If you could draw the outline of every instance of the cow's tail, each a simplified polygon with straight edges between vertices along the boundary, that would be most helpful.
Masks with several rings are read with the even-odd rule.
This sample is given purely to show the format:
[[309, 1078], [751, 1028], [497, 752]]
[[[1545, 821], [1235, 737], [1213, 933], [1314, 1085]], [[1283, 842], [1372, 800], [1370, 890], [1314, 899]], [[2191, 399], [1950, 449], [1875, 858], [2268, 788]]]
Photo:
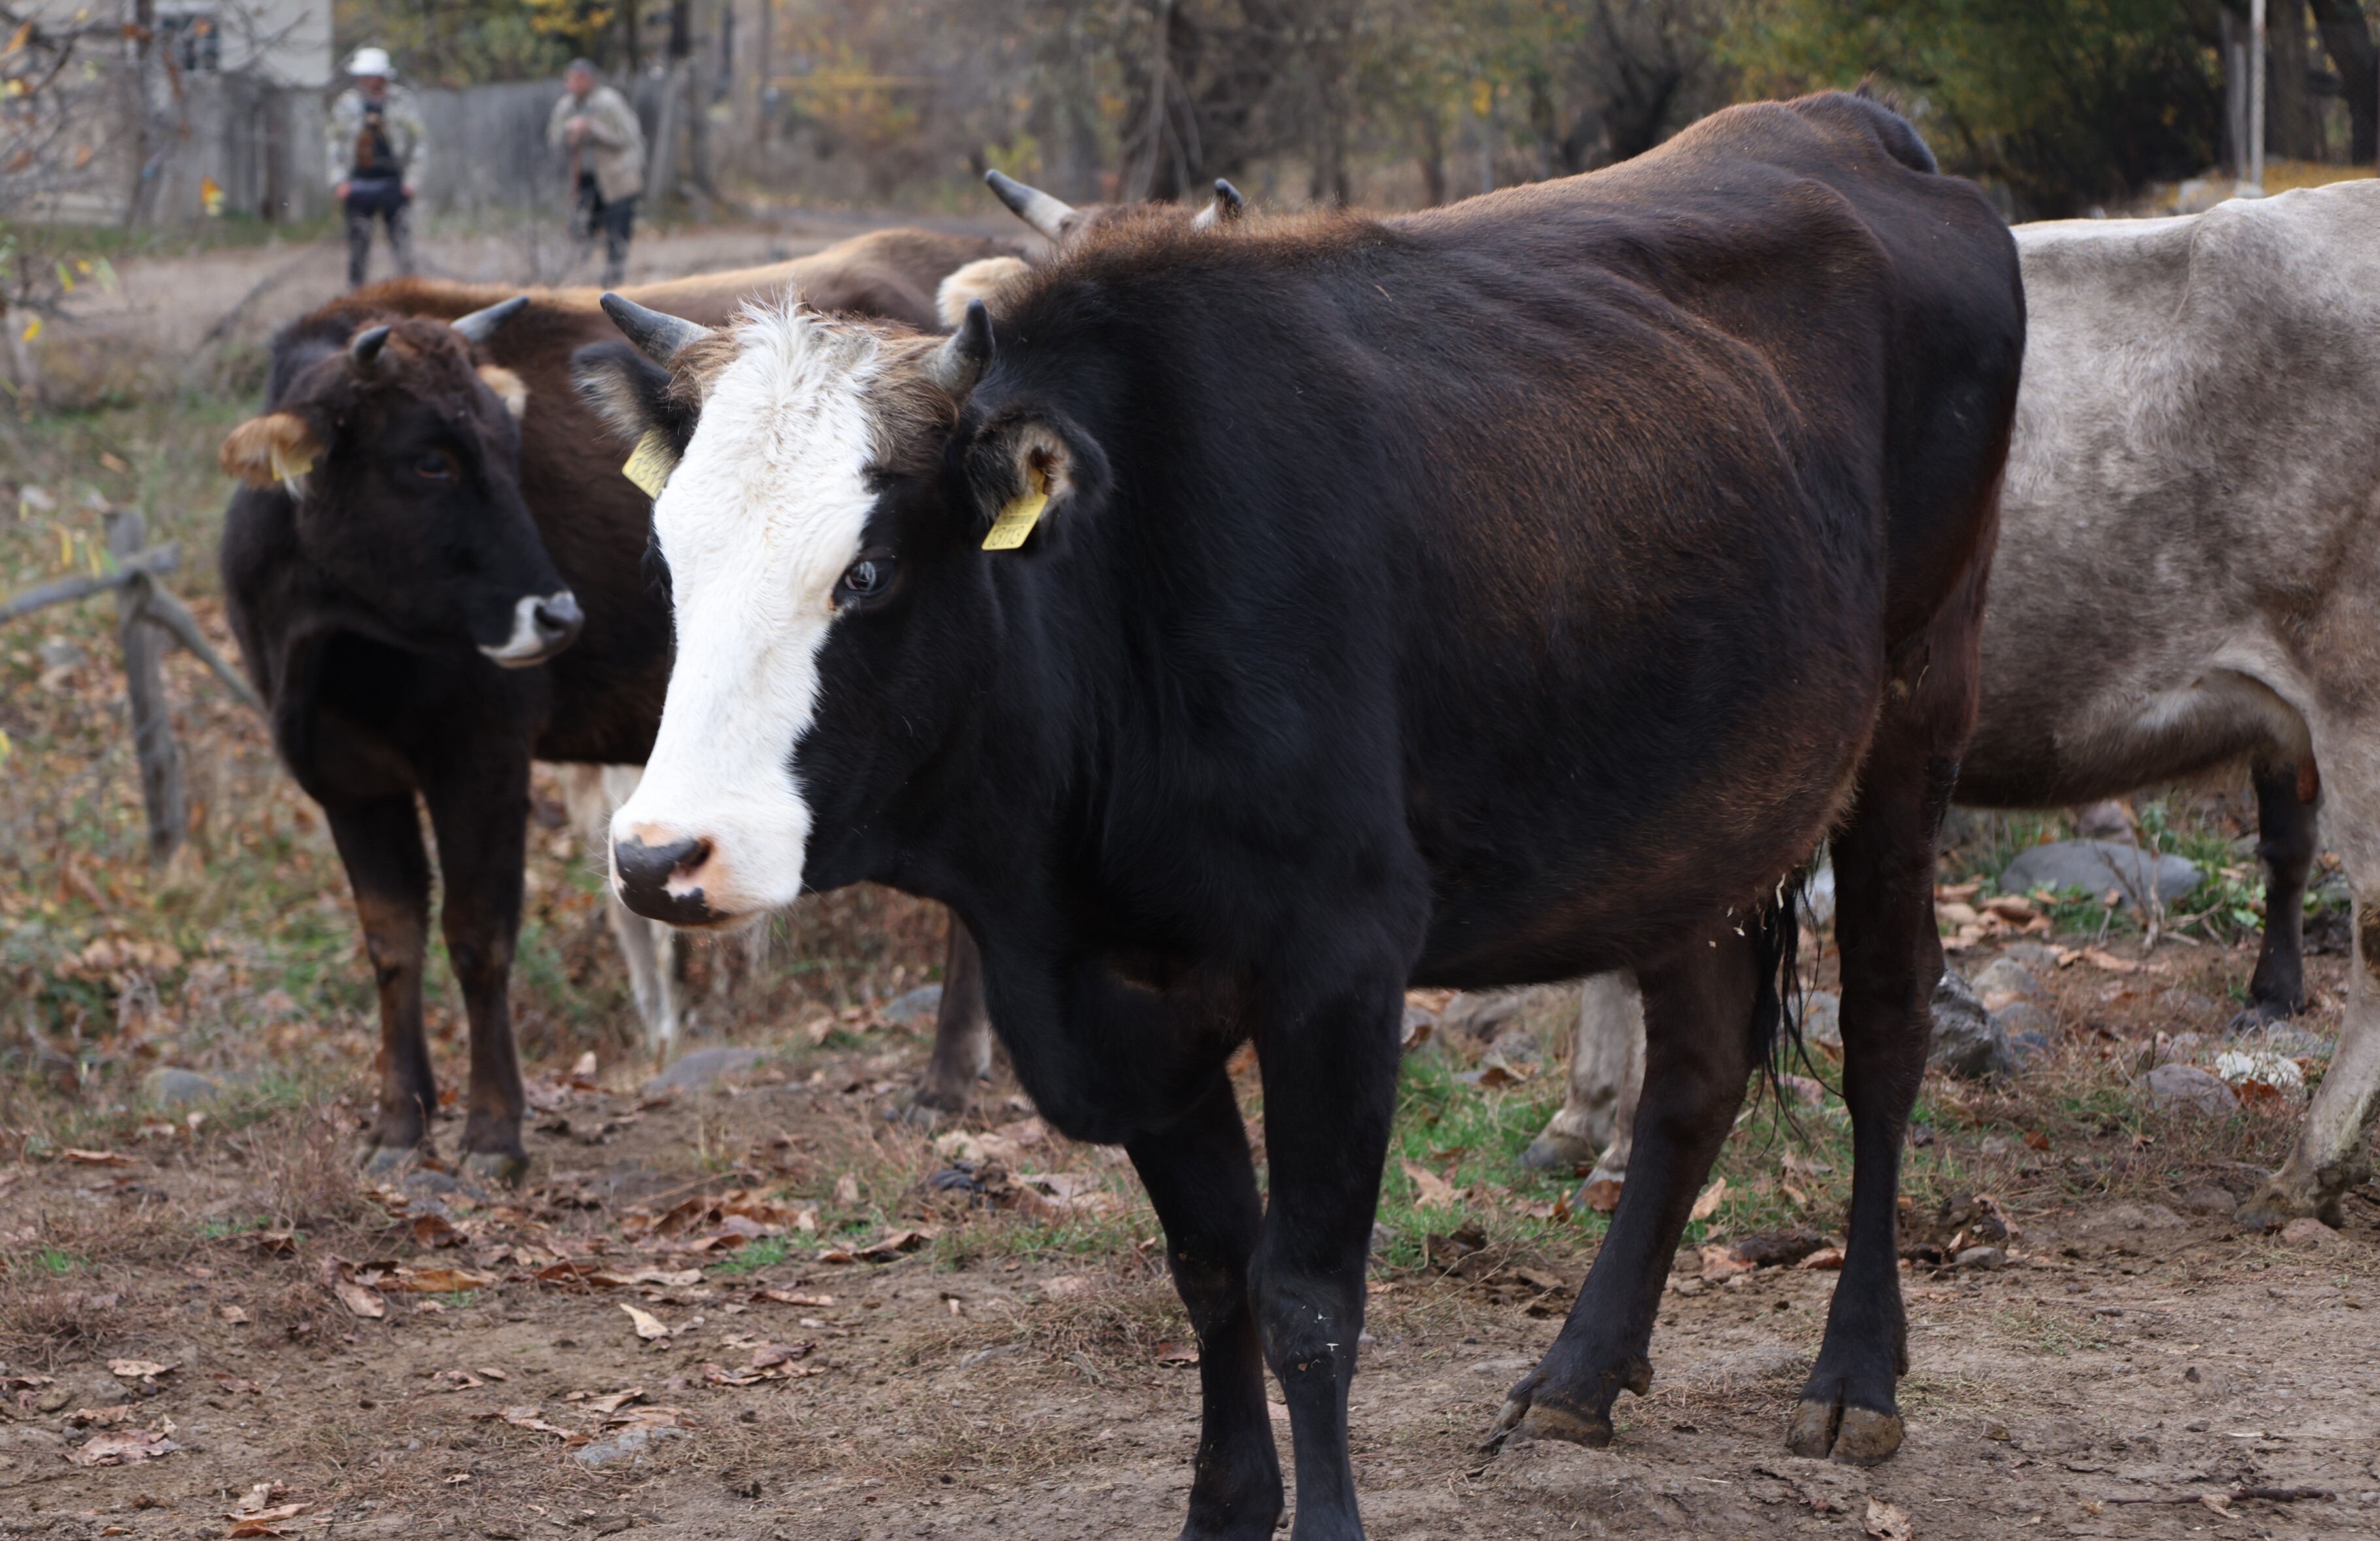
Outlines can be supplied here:
[[1815, 861], [1790, 873], [1755, 911], [1748, 935], [1753, 943], [1757, 983], [1749, 1025], [1751, 1057], [1768, 1093], [1773, 1095], [1791, 1123], [1792, 1098], [1783, 1096], [1779, 1082], [1790, 1061], [1797, 1059], [1808, 1066], [1808, 1052], [1801, 1034], [1805, 996], [1799, 967], [1800, 916], [1804, 904], [1803, 890], [1815, 868]]

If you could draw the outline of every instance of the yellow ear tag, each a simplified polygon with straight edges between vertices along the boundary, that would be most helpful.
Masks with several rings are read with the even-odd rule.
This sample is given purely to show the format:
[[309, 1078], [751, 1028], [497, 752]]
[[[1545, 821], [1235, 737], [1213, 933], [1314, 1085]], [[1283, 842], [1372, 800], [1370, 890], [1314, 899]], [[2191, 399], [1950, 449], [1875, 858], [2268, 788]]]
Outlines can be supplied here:
[[621, 472], [650, 498], [658, 500], [678, 459], [662, 430], [656, 428], [646, 431]]
[[269, 451], [270, 469], [274, 479], [285, 482], [292, 481], [306, 475], [310, 469], [313, 458], [310, 455], [294, 459], [285, 455], [279, 443], [271, 443]]
[[1031, 533], [1050, 502], [1043, 475], [1036, 470], [1030, 473], [1032, 490], [1020, 494], [1003, 506], [981, 545], [984, 551], [1007, 551], [1018, 549]]

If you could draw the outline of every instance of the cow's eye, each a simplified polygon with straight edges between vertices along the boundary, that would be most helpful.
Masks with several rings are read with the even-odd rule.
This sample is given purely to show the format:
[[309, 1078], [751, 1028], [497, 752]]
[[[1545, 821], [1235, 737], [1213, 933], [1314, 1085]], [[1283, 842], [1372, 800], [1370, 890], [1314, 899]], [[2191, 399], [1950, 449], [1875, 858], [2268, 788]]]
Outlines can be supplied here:
[[877, 599], [889, 590], [894, 577], [895, 564], [892, 558], [884, 556], [862, 558], [844, 572], [836, 587], [835, 602], [840, 605]]
[[415, 473], [425, 480], [440, 483], [453, 482], [456, 478], [457, 468], [454, 455], [443, 450], [431, 450], [418, 456], [413, 467]]

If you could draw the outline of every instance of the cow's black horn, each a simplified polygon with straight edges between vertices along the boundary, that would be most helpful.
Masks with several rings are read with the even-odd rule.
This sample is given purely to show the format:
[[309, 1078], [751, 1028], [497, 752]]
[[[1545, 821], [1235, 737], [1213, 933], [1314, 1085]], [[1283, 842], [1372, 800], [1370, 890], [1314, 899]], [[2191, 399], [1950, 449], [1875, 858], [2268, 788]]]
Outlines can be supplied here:
[[382, 325], [360, 333], [351, 341], [350, 351], [352, 361], [358, 370], [367, 372], [376, 370], [380, 356], [391, 334], [390, 326]]
[[988, 308], [980, 297], [970, 301], [963, 323], [930, 358], [927, 371], [932, 380], [953, 396], [963, 398], [972, 390], [992, 360], [993, 342]]
[[1237, 220], [1245, 210], [1245, 199], [1228, 180], [1218, 178], [1214, 184], [1215, 200], [1194, 218], [1193, 228], [1208, 228], [1220, 224]]
[[1045, 237], [1054, 241], [1061, 237], [1064, 221], [1075, 212], [1072, 206], [1050, 195], [1018, 182], [995, 169], [986, 172], [985, 182], [1010, 210]]
[[528, 296], [517, 296], [494, 305], [471, 312], [457, 319], [452, 324], [468, 344], [482, 345], [498, 330], [528, 306]]
[[601, 308], [631, 343], [655, 363], [667, 367], [684, 347], [708, 335], [707, 329], [683, 320], [647, 309], [609, 291], [601, 297]]

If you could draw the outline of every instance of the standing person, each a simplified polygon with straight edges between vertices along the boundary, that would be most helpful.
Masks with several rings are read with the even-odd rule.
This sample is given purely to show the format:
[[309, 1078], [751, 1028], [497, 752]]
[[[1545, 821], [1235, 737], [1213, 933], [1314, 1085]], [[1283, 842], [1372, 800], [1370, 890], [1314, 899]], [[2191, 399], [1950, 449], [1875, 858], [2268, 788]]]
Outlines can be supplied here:
[[556, 103], [549, 120], [548, 141], [555, 150], [568, 152], [575, 202], [574, 231], [580, 255], [589, 247], [599, 227], [606, 244], [601, 284], [615, 286], [623, 278], [638, 197], [642, 190], [645, 141], [636, 113], [617, 90], [600, 83], [594, 64], [583, 58], [573, 61], [565, 74], [566, 95]]
[[392, 84], [395, 72], [388, 53], [377, 46], [358, 49], [346, 67], [354, 85], [336, 99], [328, 118], [326, 164], [344, 211], [350, 288], [361, 286], [366, 276], [374, 216], [383, 221], [397, 273], [409, 277], [414, 272], [408, 213], [425, 158], [426, 134], [419, 108], [410, 91]]

